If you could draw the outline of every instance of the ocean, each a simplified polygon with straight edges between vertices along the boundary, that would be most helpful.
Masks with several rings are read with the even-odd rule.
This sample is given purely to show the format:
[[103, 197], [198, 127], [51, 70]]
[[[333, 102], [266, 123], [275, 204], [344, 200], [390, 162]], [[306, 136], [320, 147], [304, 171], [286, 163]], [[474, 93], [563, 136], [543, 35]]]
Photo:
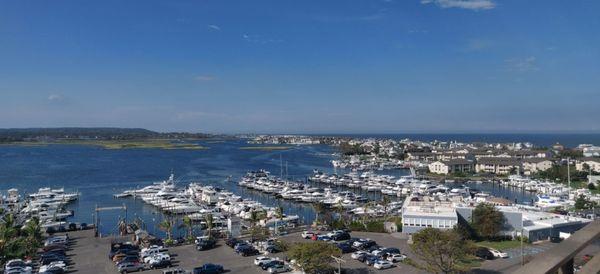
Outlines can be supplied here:
[[[149, 231], [160, 234], [156, 225], [164, 217], [152, 207], [133, 199], [117, 199], [112, 196], [128, 189], [133, 189], [167, 179], [170, 173], [174, 172], [179, 187], [183, 187], [192, 181], [229, 190], [243, 197], [256, 200], [270, 206], [282, 205], [286, 214], [298, 214], [304, 222], [309, 223], [315, 218], [311, 205], [286, 202], [264, 194], [238, 187], [236, 182], [249, 170], [265, 169], [278, 176], [282, 172], [281, 163], [287, 166], [287, 173], [290, 179], [305, 181], [315, 168], [329, 173], [334, 172], [330, 162], [334, 158], [335, 148], [326, 145], [294, 146], [290, 150], [279, 151], [244, 150], [240, 147], [248, 146], [244, 140], [228, 140], [220, 142], [202, 141], [197, 142], [208, 149], [198, 150], [128, 149], [112, 150], [94, 146], [71, 145], [23, 146], [0, 145], [0, 190], [4, 195], [7, 189], [18, 188], [22, 195], [36, 191], [42, 187], [65, 188], [66, 191], [77, 191], [81, 193], [80, 199], [68, 207], [76, 212], [70, 221], [93, 223], [93, 211], [96, 206], [104, 207], [126, 205], [128, 218], [138, 217], [144, 220]], [[511, 200], [530, 201], [535, 196], [515, 189], [488, 184], [470, 185], [470, 186]], [[532, 142], [541, 141], [553, 143], [557, 141], [567, 145], [579, 143], [599, 143], [597, 134], [586, 138], [579, 136], [539, 136], [524, 139]], [[118, 210], [100, 212], [100, 229], [102, 233], [117, 233], [117, 219], [125, 216], [125, 212]], [[521, 139], [514, 136], [475, 137], [470, 135], [458, 140], [471, 141], [476, 140], [508, 142]], [[448, 140], [445, 135], [431, 136], [427, 138], [423, 135], [414, 135], [411, 139], [427, 140], [431, 139]], [[407, 175], [407, 170], [390, 171], [395, 176]], [[381, 197], [370, 193], [371, 199]], [[227, 182], [228, 175], [233, 179]], [[456, 138], [461, 136], [451, 135]]]

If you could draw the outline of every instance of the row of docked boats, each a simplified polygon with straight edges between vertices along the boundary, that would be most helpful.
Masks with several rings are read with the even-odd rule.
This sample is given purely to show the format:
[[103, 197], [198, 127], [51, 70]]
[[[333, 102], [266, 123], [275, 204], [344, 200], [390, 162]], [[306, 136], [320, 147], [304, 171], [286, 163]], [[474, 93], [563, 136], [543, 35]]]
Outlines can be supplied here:
[[[132, 197], [140, 199], [145, 203], [153, 206], [164, 213], [184, 215], [196, 221], [206, 225], [206, 217], [210, 214], [213, 220], [213, 224], [216, 229], [225, 229], [227, 225], [227, 219], [233, 216], [236, 216], [244, 220], [248, 220], [252, 219], [252, 212], [259, 211], [264, 214], [265, 220], [263, 221], [265, 225], [276, 215], [276, 209], [273, 207], [268, 207], [259, 202], [249, 199], [244, 199], [240, 196], [228, 191], [208, 185], [193, 182], [182, 188], [177, 188], [174, 175], [172, 173], [169, 179], [138, 189], [128, 190], [114, 196], [119, 198]], [[277, 216], [279, 220], [285, 223], [297, 223], [300, 218], [296, 215], [286, 215], [282, 216]]]
[[4, 213], [13, 213], [19, 223], [25, 224], [35, 217], [39, 219], [42, 228], [55, 228], [63, 227], [67, 225], [66, 219], [73, 216], [74, 212], [65, 208], [67, 204], [77, 200], [80, 197], [78, 192], [68, 193], [62, 188], [53, 189], [48, 187], [41, 188], [36, 192], [28, 194], [24, 197], [19, 194], [19, 190], [14, 188], [7, 190], [7, 195], [2, 195], [1, 206]]

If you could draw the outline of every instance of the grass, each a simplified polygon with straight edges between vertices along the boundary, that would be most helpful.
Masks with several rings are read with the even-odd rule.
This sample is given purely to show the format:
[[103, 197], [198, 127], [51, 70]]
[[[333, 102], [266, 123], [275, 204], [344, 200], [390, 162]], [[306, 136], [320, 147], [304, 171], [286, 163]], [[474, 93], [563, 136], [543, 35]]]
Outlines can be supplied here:
[[474, 268], [481, 267], [482, 263], [482, 260], [474, 256], [467, 256], [467, 257], [460, 261], [459, 265], [464, 268], [469, 269]]
[[286, 150], [292, 148], [291, 146], [251, 146], [247, 147], [240, 147], [241, 150], [258, 150], [267, 151]]
[[520, 241], [516, 240], [509, 240], [507, 241], [483, 241], [474, 243], [477, 244], [475, 245], [491, 248], [502, 251], [507, 249], [518, 248], [520, 247], [521, 243]]
[[196, 150], [201, 149], [205, 149], [207, 148], [194, 143], [180, 143], [165, 139], [153, 139], [151, 140], [75, 140], [60, 140], [52, 142], [24, 142], [10, 143], [10, 145], [29, 146], [42, 146], [55, 144], [70, 145], [82, 145], [99, 146], [106, 149], [116, 150], [117, 149], [167, 149], [171, 150], [178, 149], [192, 149]]

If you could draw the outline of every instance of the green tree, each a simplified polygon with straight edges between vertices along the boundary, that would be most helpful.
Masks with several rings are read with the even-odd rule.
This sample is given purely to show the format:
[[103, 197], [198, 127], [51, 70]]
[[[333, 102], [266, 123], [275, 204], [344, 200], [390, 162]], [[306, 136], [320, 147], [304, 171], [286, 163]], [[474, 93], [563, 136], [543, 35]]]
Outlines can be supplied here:
[[575, 209], [579, 210], [588, 209], [594, 208], [596, 204], [593, 202], [587, 199], [585, 196], [581, 195], [575, 200]]
[[332, 256], [341, 256], [341, 251], [335, 246], [318, 240], [317, 242], [297, 243], [291, 246], [288, 252], [288, 257], [295, 260], [299, 267], [306, 273], [310, 274], [325, 270], [330, 269], [333, 262]]
[[276, 225], [276, 229], [277, 233], [279, 233], [279, 229], [281, 225], [282, 227], [284, 215], [283, 208], [282, 206], [278, 206], [275, 211], [275, 217], [277, 218], [278, 222]]
[[251, 241], [253, 242], [256, 241], [262, 241], [266, 240], [270, 237], [270, 233], [268, 229], [265, 227], [256, 225], [250, 228]]
[[193, 239], [193, 221], [189, 216], [185, 216], [182, 218], [182, 222], [180, 226], [181, 228], [185, 228], [187, 231], [187, 239], [188, 241], [192, 241]]
[[212, 239], [212, 232], [214, 224], [214, 216], [211, 214], [209, 213], [204, 216], [204, 219], [206, 223], [207, 229], [207, 233], [210, 239], [211, 237]]
[[387, 221], [388, 215], [388, 211], [390, 202], [391, 202], [389, 197], [386, 195], [384, 195], [382, 199], [381, 204], [383, 206], [384, 212], [384, 221]]
[[173, 222], [169, 219], [164, 219], [163, 221], [158, 224], [160, 230], [164, 231], [166, 233], [167, 237], [167, 242], [172, 242], [172, 238]]
[[315, 202], [317, 203], [313, 203], [313, 208], [315, 212], [315, 223], [318, 224], [320, 223], [320, 214], [322, 214], [326, 209], [325, 204], [321, 202]]
[[435, 228], [426, 228], [412, 235], [413, 242], [410, 246], [413, 253], [423, 261], [422, 267], [427, 270], [434, 273], [457, 273], [469, 270], [464, 266], [460, 262], [468, 258], [473, 251], [472, 243], [464, 240], [458, 234], [452, 230], [447, 230], [443, 231]]
[[37, 250], [42, 244], [42, 233], [41, 228], [40, 221], [38, 217], [32, 217], [26, 224], [22, 229], [22, 232], [25, 236], [25, 245], [26, 253], [31, 256], [35, 255]]
[[496, 237], [501, 230], [503, 226], [504, 220], [504, 216], [500, 211], [496, 209], [494, 205], [486, 203], [482, 203], [477, 205], [472, 214], [472, 225], [475, 229], [479, 236], [489, 239]]

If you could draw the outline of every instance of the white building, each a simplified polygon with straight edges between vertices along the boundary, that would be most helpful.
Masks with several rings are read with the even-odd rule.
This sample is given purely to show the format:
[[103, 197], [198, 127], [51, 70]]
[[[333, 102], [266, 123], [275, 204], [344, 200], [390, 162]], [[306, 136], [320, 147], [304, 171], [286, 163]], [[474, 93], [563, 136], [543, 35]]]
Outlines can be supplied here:
[[600, 158], [583, 158], [576, 161], [576, 170], [579, 171], [587, 171], [587, 168], [594, 172], [600, 172]]
[[428, 165], [429, 171], [436, 174], [446, 174], [460, 172], [466, 173], [474, 171], [474, 166], [472, 161], [464, 159], [451, 159], [453, 160], [440, 161], [436, 161]]
[[523, 169], [525, 175], [529, 175], [534, 174], [541, 171], [545, 171], [553, 167], [553, 161], [547, 158], [527, 158], [522, 161]]
[[475, 168], [477, 173], [509, 174], [514, 171], [518, 173], [522, 169], [520, 160], [510, 157], [483, 157], [478, 159], [477, 158], [477, 163]]

